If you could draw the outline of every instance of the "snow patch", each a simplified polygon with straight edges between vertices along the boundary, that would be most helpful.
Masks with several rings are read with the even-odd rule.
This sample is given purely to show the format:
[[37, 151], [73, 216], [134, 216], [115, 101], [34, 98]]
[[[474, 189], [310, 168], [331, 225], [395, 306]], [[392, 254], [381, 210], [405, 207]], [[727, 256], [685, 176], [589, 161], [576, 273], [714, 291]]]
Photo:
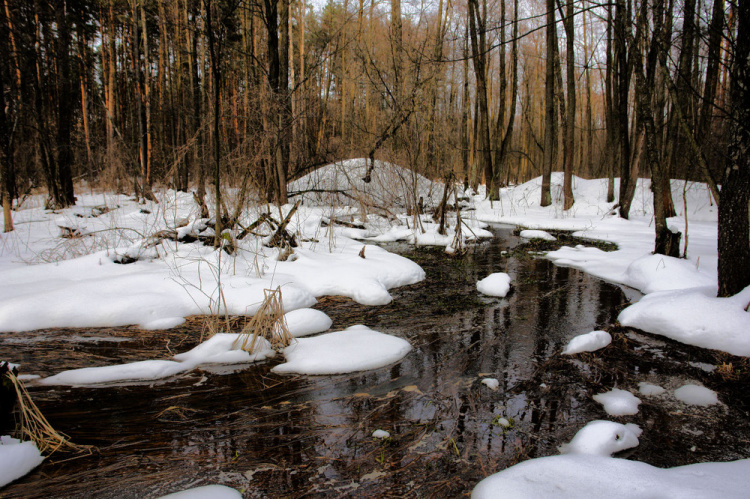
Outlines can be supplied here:
[[308, 338], [301, 338], [282, 351], [288, 362], [275, 366], [272, 370], [279, 373], [292, 373], [318, 375], [340, 374], [375, 369], [389, 365], [402, 359], [413, 348], [406, 340], [375, 331], [362, 325], [357, 325], [344, 330], [320, 335]]
[[606, 412], [613, 416], [618, 416], [633, 415], [638, 413], [638, 406], [642, 401], [628, 391], [620, 389], [612, 389], [611, 391], [598, 394], [593, 396], [593, 399], [603, 405]]
[[519, 235], [523, 238], [528, 239], [539, 239], [551, 241], [555, 241], [557, 238], [547, 232], [542, 230], [534, 230], [528, 229], [526, 230], [522, 230]]
[[641, 435], [642, 431], [636, 424], [623, 424], [607, 421], [597, 420], [588, 423], [579, 431], [569, 443], [562, 445], [559, 449], [562, 454], [579, 454], [596, 455], [608, 457], [615, 453], [631, 448], [636, 447], [639, 443], [638, 437]]
[[163, 496], [159, 499], [240, 499], [243, 497], [241, 493], [234, 489], [223, 485], [209, 485], [205, 486], [197, 487], [174, 493]]
[[644, 382], [639, 382], [639, 393], [645, 396], [657, 396], [662, 394], [666, 392], [666, 391], [663, 387], [656, 385]]
[[689, 405], [706, 406], [718, 404], [720, 403], [716, 392], [705, 387], [697, 385], [688, 384], [679, 388], [674, 391], [675, 398]]
[[505, 273], [494, 273], [477, 282], [477, 288], [480, 293], [491, 296], [500, 297], [504, 297], [509, 293], [511, 279], [509, 275]]
[[585, 352], [592, 352], [605, 347], [611, 343], [612, 339], [611, 335], [605, 331], [592, 331], [592, 332], [576, 336], [571, 340], [563, 351], [562, 354], [570, 355]]
[[494, 378], [483, 378], [481, 382], [481, 383], [489, 388], [494, 391], [498, 389], [499, 385], [499, 380], [498, 380]]
[[0, 436], [0, 488], [19, 478], [23, 477], [43, 462], [44, 458], [39, 451], [36, 445], [32, 441], [24, 442], [6, 435], [7, 436]]

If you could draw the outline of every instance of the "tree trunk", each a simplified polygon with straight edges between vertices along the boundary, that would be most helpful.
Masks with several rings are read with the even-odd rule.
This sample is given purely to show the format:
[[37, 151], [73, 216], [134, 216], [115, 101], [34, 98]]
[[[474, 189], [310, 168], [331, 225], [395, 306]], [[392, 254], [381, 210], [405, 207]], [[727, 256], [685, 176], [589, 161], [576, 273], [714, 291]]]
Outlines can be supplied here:
[[214, 247], [220, 247], [222, 239], [222, 210], [220, 177], [221, 133], [220, 121], [221, 105], [221, 42], [216, 39], [216, 32], [220, 30], [219, 26], [214, 26], [213, 18], [214, 16], [212, 0], [203, 0], [206, 13], [207, 33], [211, 70], [213, 81], [213, 95], [214, 99], [213, 114], [213, 175], [215, 194], [215, 234]]
[[[15, 106], [12, 105], [12, 97], [10, 97], [11, 102], [5, 103], [5, 92], [0, 91], [0, 160], [2, 180], [0, 195], [2, 199], [4, 222], [4, 232], [10, 232], [14, 230], [11, 209], [13, 180], [12, 175], [14, 171], [13, 165], [14, 157], [14, 153], [8, 125], [9, 118]], [[6, 83], [10, 83], [10, 69], [7, 65], [7, 58], [0, 58], [0, 87], [5, 87]], [[0, 38], [0, 49], [5, 50], [9, 49], [5, 43], [5, 39]], [[0, 32], [4, 30], [4, 27], [0, 26]], [[6, 3], [6, 13], [8, 12]]]
[[614, 31], [616, 64], [617, 68], [616, 79], [617, 85], [616, 94], [613, 98], [616, 102], [616, 115], [617, 129], [616, 138], [619, 151], [620, 174], [619, 213], [621, 218], [628, 219], [631, 206], [637, 183], [637, 170], [631, 164], [631, 156], [629, 118], [628, 113], [630, 81], [631, 73], [628, 54], [628, 43], [631, 37], [631, 20], [630, 9], [626, 7], [626, 0], [616, 0]]
[[278, 188], [278, 204], [284, 204], [288, 203], [287, 192], [287, 180], [289, 173], [290, 150], [291, 144], [291, 124], [292, 120], [291, 99], [291, 94], [289, 90], [289, 73], [290, 61], [289, 40], [289, 0], [280, 0], [279, 5], [280, 12], [279, 21], [279, 31], [280, 35], [279, 46], [279, 83], [277, 91], [278, 113], [278, 141], [276, 161]]
[[606, 152], [605, 160], [608, 164], [608, 184], [606, 201], [609, 203], [614, 202], [614, 179], [618, 156], [616, 148], [615, 132], [616, 128], [613, 94], [613, 83], [614, 79], [613, 62], [613, 24], [612, 7], [610, 3], [607, 6], [607, 26], [606, 30], [607, 34], [606, 61], [605, 84], [605, 108], [606, 130]]
[[57, 148], [56, 175], [54, 180], [58, 185], [58, 196], [54, 201], [58, 208], [70, 206], [76, 203], [72, 178], [72, 165], [73, 157], [71, 143], [71, 130], [73, 121], [72, 112], [72, 104], [74, 100], [71, 89], [70, 64], [70, 38], [69, 23], [66, 16], [67, 6], [67, 0], [59, 0], [55, 7], [55, 21], [57, 25], [57, 36], [55, 40], [57, 71], [58, 103], [56, 144]]
[[[655, 246], [654, 253], [675, 257], [679, 257], [680, 243], [680, 233], [674, 233], [669, 230], [667, 223], [668, 214], [663, 189], [665, 185], [669, 186], [669, 178], [664, 164], [661, 160], [656, 141], [656, 130], [654, 122], [653, 93], [657, 63], [657, 51], [663, 50], [661, 36], [664, 15], [663, 0], [657, 0], [654, 6], [653, 14], [654, 20], [654, 32], [647, 58], [647, 69], [644, 75], [643, 58], [639, 52], [635, 53], [634, 62], [636, 81], [636, 106], [639, 124], [644, 134], [644, 140], [646, 155], [651, 171], [652, 178], [651, 185], [653, 196], [655, 233]], [[648, 27], [648, 0], [644, 0], [641, 7], [642, 11], [639, 17], [638, 29], [641, 37], [645, 38]]]
[[553, 167], [553, 152], [555, 141], [554, 131], [555, 109], [555, 79], [554, 70], [555, 48], [555, 0], [547, 0], [546, 5], [547, 9], [546, 20], [546, 60], [545, 83], [545, 127], [543, 161], [543, 172], [541, 194], [541, 207], [551, 206], [551, 174]]
[[472, 52], [472, 58], [477, 85], [477, 97], [479, 109], [478, 123], [480, 136], [479, 142], [484, 166], [487, 195], [491, 196], [495, 189], [492, 181], [494, 174], [492, 159], [491, 143], [486, 75], [486, 60], [485, 23], [480, 13], [477, 0], [469, 0], [469, 15], [470, 37]]
[[573, 1], [569, 0], [567, 4], [566, 18], [564, 23], [566, 34], [566, 67], [567, 101], [566, 130], [565, 143], [566, 141], [564, 172], [564, 184], [563, 188], [564, 198], [564, 210], [568, 210], [573, 206], [574, 202], [572, 187], [572, 174], [574, 158], [575, 140], [575, 121], [576, 101], [574, 57], [574, 36], [575, 32], [574, 17], [574, 5]]
[[750, 285], [750, 226], [748, 209], [750, 201], [750, 0], [738, 0], [738, 20], [736, 46], [731, 72], [730, 96], [732, 113], [731, 118], [730, 140], [724, 180], [722, 186], [718, 222], [718, 295], [724, 297], [735, 295]]

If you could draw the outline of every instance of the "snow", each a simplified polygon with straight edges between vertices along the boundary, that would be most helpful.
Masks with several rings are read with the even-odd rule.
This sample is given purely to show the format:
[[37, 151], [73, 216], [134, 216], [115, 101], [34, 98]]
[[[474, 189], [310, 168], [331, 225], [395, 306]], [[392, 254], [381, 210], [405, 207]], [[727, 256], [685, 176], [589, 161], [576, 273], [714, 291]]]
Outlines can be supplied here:
[[522, 230], [519, 235], [523, 238], [530, 239], [539, 239], [551, 241], [555, 241], [556, 239], [554, 236], [545, 231], [541, 230], [534, 230], [528, 229], [526, 230]]
[[717, 298], [713, 287], [701, 287], [682, 290], [657, 292], [644, 296], [639, 302], [632, 305], [621, 312], [618, 319], [622, 325], [637, 328], [665, 336], [684, 343], [707, 348], [718, 349], [735, 355], [750, 356], [750, 314], [745, 309], [750, 301], [750, 286], [735, 296], [727, 298]]
[[373, 438], [384, 439], [389, 438], [391, 434], [387, 431], [380, 429], [373, 431], [372, 436]]
[[631, 423], [623, 424], [607, 421], [597, 420], [588, 423], [579, 431], [570, 442], [561, 446], [559, 451], [563, 454], [577, 454], [596, 455], [608, 457], [617, 452], [638, 446], [639, 442], [638, 437], [642, 434], [642, 430], [636, 425]]
[[745, 476], [750, 472], [750, 459], [723, 463], [703, 463], [664, 469], [654, 467], [645, 463], [609, 457], [613, 454], [637, 446], [642, 432], [638, 426], [599, 420], [589, 423], [579, 430], [570, 443], [561, 446], [560, 450], [563, 455], [542, 457], [528, 460], [487, 477], [476, 485], [472, 493], [472, 499], [532, 498], [547, 499], [594, 499], [605, 497], [613, 499], [650, 498], [665, 498], [709, 499], [715, 497], [741, 498], [747, 496]]
[[494, 273], [477, 282], [477, 288], [479, 292], [489, 296], [504, 297], [509, 293], [511, 278], [507, 273]]
[[221, 485], [209, 485], [205, 486], [197, 487], [174, 493], [163, 496], [160, 499], [239, 499], [243, 497], [241, 493], [232, 488]]
[[[541, 176], [518, 186], [499, 189], [500, 201], [491, 203], [476, 196], [474, 217], [479, 221], [520, 226], [530, 229], [573, 231], [573, 236], [615, 243], [618, 250], [610, 252], [587, 246], [565, 247], [547, 253], [546, 257], [557, 265], [579, 269], [608, 281], [637, 289], [647, 295], [621, 312], [619, 319], [620, 324], [697, 346], [721, 350], [737, 355], [750, 356], [750, 313], [746, 309], [750, 303], [750, 288], [731, 298], [715, 298], [717, 290], [717, 209], [706, 184], [672, 179], [671, 186], [677, 216], [668, 220], [669, 229], [683, 231], [688, 221], [688, 234], [682, 236], [680, 249], [684, 251], [688, 239], [687, 258], [683, 260], [654, 254], [653, 202], [649, 179], [638, 179], [629, 220], [617, 217], [616, 202], [605, 203], [608, 179], [588, 180], [573, 176], [575, 203], [570, 210], [562, 210], [562, 172], [552, 173], [552, 206], [540, 207]], [[620, 179], [616, 179], [614, 189], [618, 193]]]
[[370, 183], [364, 181], [370, 163], [366, 157], [341, 161], [324, 166], [288, 184], [289, 193], [314, 190], [318, 192], [306, 192], [300, 195], [304, 200], [306, 205], [335, 206], [359, 206], [360, 203], [377, 209], [388, 209], [413, 207], [421, 197], [425, 209], [434, 208], [441, 200], [444, 188], [442, 184], [433, 183], [426, 178], [409, 170], [384, 161], [376, 160], [370, 176]]
[[612, 339], [611, 335], [605, 331], [592, 331], [592, 332], [576, 336], [571, 340], [561, 354], [571, 355], [583, 352], [592, 352], [605, 347], [611, 343]]
[[332, 321], [328, 315], [321, 311], [312, 309], [298, 309], [285, 314], [285, 318], [289, 331], [296, 337], [301, 337], [326, 331], [331, 327]]
[[657, 396], [662, 394], [666, 392], [666, 391], [663, 387], [656, 385], [644, 382], [639, 382], [639, 393], [645, 396]]
[[106, 366], [83, 368], [65, 371], [49, 377], [41, 379], [39, 383], [46, 385], [94, 385], [130, 381], [149, 381], [167, 378], [193, 369], [201, 365], [212, 364], [235, 364], [257, 362], [274, 357], [276, 353], [265, 339], [259, 337], [256, 352], [252, 355], [243, 350], [233, 348], [234, 341], [241, 335], [232, 333], [218, 333], [186, 353], [174, 355], [174, 360], [147, 360], [130, 363]]
[[689, 405], [706, 406], [717, 404], [719, 404], [717, 393], [703, 386], [689, 384], [681, 387], [675, 390], [674, 393], [675, 398]]
[[293, 373], [315, 375], [340, 374], [375, 369], [387, 366], [402, 359], [413, 348], [406, 340], [375, 331], [363, 325], [355, 325], [344, 330], [306, 338], [299, 338], [295, 343], [284, 349], [283, 353], [287, 361], [271, 369], [279, 373]]
[[511, 423], [507, 418], [501, 417], [496, 420], [496, 423], [504, 428], [509, 428], [511, 425]]
[[638, 406], [642, 401], [628, 391], [620, 389], [612, 389], [611, 391], [599, 394], [593, 396], [593, 399], [603, 405], [606, 412], [613, 416], [618, 416], [633, 415], [638, 413]]
[[715, 497], [738, 498], [747, 497], [747, 484], [745, 478], [750, 472], [750, 459], [721, 463], [703, 463], [664, 469], [654, 467], [645, 463], [595, 455], [577, 454], [568, 454], [532, 459], [513, 466], [482, 480], [474, 489], [472, 499], [528, 498], [543, 499], [595, 499], [605, 497], [612, 499], [653, 498], [710, 499]]
[[17, 439], [7, 436], [0, 436], [0, 488], [19, 478], [23, 477], [43, 462], [44, 458], [39, 451], [36, 445], [32, 442], [22, 442]]
[[494, 391], [498, 389], [499, 385], [499, 381], [495, 378], [483, 378], [481, 382], [481, 383], [489, 388]]
[[[392, 164], [376, 162], [371, 184], [361, 182], [368, 163], [361, 159], [332, 164], [290, 184], [290, 190], [317, 188], [342, 190], [353, 197], [300, 194], [306, 201], [292, 218], [289, 228], [300, 244], [288, 260], [278, 262], [279, 250], [262, 246], [268, 232], [233, 241], [238, 249], [232, 255], [197, 242], [153, 241], [150, 235], [167, 229], [179, 236], [213, 235], [208, 219], [201, 219], [191, 194], [163, 190], [159, 203], [140, 205], [122, 195], [80, 193], [78, 206], [52, 213], [43, 209], [40, 195], [14, 214], [16, 231], [0, 236], [0, 330], [17, 332], [52, 327], [91, 327], [136, 324], [146, 329], [175, 328], [190, 314], [254, 315], [268, 289], [282, 288], [286, 319], [293, 336], [301, 337], [283, 352], [287, 361], [274, 369], [281, 373], [332, 374], [379, 368], [399, 361], [412, 349], [408, 342], [361, 326], [305, 338], [332, 328], [330, 318], [310, 308], [320, 296], [343, 295], [365, 305], [383, 305], [393, 300], [388, 290], [424, 280], [425, 274], [417, 264], [367, 242], [399, 241], [452, 248], [456, 237], [457, 216], [448, 213], [445, 235], [428, 214], [418, 216], [388, 213], [386, 209], [412, 209], [421, 197], [427, 212], [441, 200], [442, 186]], [[575, 203], [570, 210], [562, 210], [562, 173], [553, 173], [553, 205], [540, 207], [541, 177], [521, 185], [500, 189], [500, 202], [491, 202], [475, 195], [463, 217], [461, 242], [488, 238], [487, 222], [526, 227], [520, 237], [538, 237], [541, 230], [573, 231], [578, 238], [614, 242], [618, 250], [609, 252], [587, 246], [563, 247], [545, 256], [556, 265], [576, 268], [606, 280], [639, 290], [646, 296], [622, 311], [618, 319], [622, 325], [702, 347], [750, 357], [750, 287], [732, 298], [717, 298], [716, 208], [704, 183], [671, 181], [678, 216], [668, 220], [669, 228], [684, 231], [689, 220], [687, 259], [652, 255], [654, 239], [652, 199], [648, 180], [638, 180], [629, 221], [616, 216], [614, 203], [605, 203], [607, 179], [573, 179]], [[482, 481], [474, 491], [475, 497], [521, 496], [532, 497], [684, 497], [747, 496], [743, 478], [750, 470], [750, 461], [700, 464], [668, 469], [606, 456], [637, 443], [638, 427], [602, 421], [589, 423], [563, 448], [568, 454], [529, 460]], [[127, 381], [148, 381], [172, 377], [206, 364], [258, 362], [277, 355], [266, 342], [254, 356], [231, 347], [238, 335], [218, 334], [192, 349], [171, 358], [66, 371], [38, 381], [42, 384], [86, 385]], [[35, 448], [3, 438], [0, 448], [0, 476], [25, 463], [24, 474], [42, 461]], [[612, 415], [636, 414], [640, 400], [628, 391], [616, 389], [593, 397]], [[690, 384], [673, 392], [684, 403], [718, 404], [716, 392]], [[564, 353], [592, 347], [604, 337], [595, 332], [572, 339]], [[479, 284], [494, 276], [507, 276], [499, 282], [487, 281], [490, 291], [508, 293], [510, 279], [506, 274], [493, 274]], [[269, 208], [258, 204], [242, 217], [245, 227]], [[663, 394], [663, 388], [642, 382], [638, 390], [644, 397]], [[293, 205], [271, 208], [274, 218], [283, 218]], [[60, 239], [62, 227], [78, 232], [78, 237]], [[213, 489], [198, 493], [214, 497], [218, 492]], [[8, 449], [19, 454], [6, 460]], [[339, 219], [357, 226], [336, 224]], [[138, 261], [125, 265], [127, 257]]]
[[[314, 305], [317, 297], [328, 295], [347, 296], [366, 305], [388, 304], [392, 299], [388, 290], [424, 280], [424, 272], [416, 263], [375, 246], [366, 246], [366, 258], [358, 257], [363, 245], [335, 229], [323, 238], [321, 225], [326, 209], [313, 207], [299, 207], [288, 228], [298, 236], [299, 246], [287, 261], [277, 261], [279, 249], [263, 247], [263, 234], [234, 241], [237, 249], [232, 256], [198, 242], [154, 241], [149, 237], [158, 231], [171, 230], [176, 234], [206, 235], [210, 230], [205, 219], [200, 219], [192, 195], [169, 190], [160, 193], [160, 202], [140, 205], [124, 196], [80, 194], [78, 206], [54, 214], [38, 206], [15, 212], [16, 231], [0, 236], [0, 322], [0, 330], [17, 332], [54, 327], [109, 327], [137, 324], [147, 329], [175, 327], [188, 315], [223, 313], [234, 315], [253, 315], [263, 301], [264, 290], [282, 286], [284, 308], [289, 311]], [[113, 209], [97, 218], [79, 218], [75, 214], [81, 207], [105, 204]], [[59, 224], [86, 228], [90, 235], [71, 239], [60, 239]], [[243, 224], [251, 224], [266, 208], [260, 204], [244, 215]], [[287, 205], [271, 214], [278, 218], [289, 212], [291, 205]], [[123, 256], [138, 258], [134, 263], [122, 264]]]

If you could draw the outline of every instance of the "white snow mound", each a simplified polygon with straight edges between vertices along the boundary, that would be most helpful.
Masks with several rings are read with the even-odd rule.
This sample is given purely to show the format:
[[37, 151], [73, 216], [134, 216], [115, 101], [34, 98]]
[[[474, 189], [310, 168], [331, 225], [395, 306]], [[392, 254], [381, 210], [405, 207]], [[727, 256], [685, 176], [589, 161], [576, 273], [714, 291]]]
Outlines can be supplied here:
[[655, 396], [660, 395], [666, 392], [666, 391], [663, 387], [656, 385], [644, 382], [639, 382], [639, 393], [645, 396]]
[[500, 297], [504, 297], [509, 293], [511, 278], [507, 273], [494, 273], [477, 282], [477, 289], [480, 293], [491, 296]]
[[290, 333], [295, 337], [301, 337], [322, 332], [328, 330], [332, 324], [332, 320], [328, 315], [321, 311], [313, 309], [306, 308], [292, 311], [285, 314], [285, 319]]
[[595, 455], [575, 454], [530, 459], [483, 479], [474, 489], [472, 499], [495, 499], [518, 498], [551, 499], [630, 499], [636, 498], [667, 499], [678, 498], [682, 499], [741, 498], [747, 497], [747, 477], [750, 472], [750, 459], [721, 463], [703, 463], [665, 469], [657, 468], [645, 463]]
[[500, 381], [495, 378], [483, 378], [481, 382], [483, 384], [492, 390], [497, 390], [499, 386], [499, 382]]
[[159, 499], [240, 499], [243, 497], [241, 493], [234, 489], [223, 485], [209, 485], [205, 486], [197, 487], [174, 493], [163, 496]]
[[620, 389], [613, 389], [613, 390], [599, 394], [593, 396], [593, 399], [603, 405], [606, 412], [613, 416], [618, 416], [633, 415], [638, 413], [638, 406], [642, 401], [628, 391]]
[[299, 339], [283, 351], [287, 362], [276, 366], [271, 370], [281, 373], [293, 373], [315, 375], [340, 374], [375, 369], [389, 365], [402, 359], [412, 348], [408, 341], [373, 330], [362, 325], [356, 325], [342, 331], [327, 333], [313, 337]]
[[22, 442], [17, 439], [7, 436], [0, 436], [0, 488], [19, 478], [23, 477], [43, 462], [44, 458], [39, 451], [36, 445], [32, 442]]
[[424, 207], [431, 210], [440, 202], [443, 190], [442, 184], [437, 184], [410, 170], [384, 161], [375, 160], [369, 183], [364, 180], [370, 163], [367, 158], [356, 158], [326, 165], [290, 183], [287, 188], [291, 194], [299, 192], [304, 199], [306, 205], [357, 206], [361, 203], [367, 206], [391, 210], [395, 208], [405, 209], [414, 206], [421, 198]]
[[526, 230], [522, 230], [519, 235], [523, 238], [528, 239], [539, 239], [551, 241], [557, 240], [554, 236], [545, 231], [541, 230], [534, 230], [528, 229]]
[[699, 385], [687, 384], [675, 390], [674, 394], [677, 399], [689, 405], [706, 406], [719, 404], [718, 396], [716, 392], [705, 387]]
[[569, 443], [562, 445], [559, 449], [562, 454], [579, 454], [596, 455], [608, 457], [615, 453], [635, 447], [639, 444], [638, 438], [643, 431], [636, 425], [631, 423], [623, 424], [607, 421], [597, 420], [588, 423], [579, 431]]
[[563, 351], [562, 354], [570, 355], [585, 352], [592, 352], [605, 347], [611, 343], [612, 339], [611, 335], [605, 331], [592, 331], [592, 332], [576, 336], [571, 340]]
[[741, 293], [729, 298], [716, 298], [714, 287], [658, 292], [646, 295], [638, 302], [623, 310], [617, 320], [624, 326], [637, 328], [655, 334], [659, 334], [684, 343], [707, 348], [719, 349], [735, 355], [750, 356], [750, 315], [745, 309], [750, 301], [750, 287], [744, 289]]

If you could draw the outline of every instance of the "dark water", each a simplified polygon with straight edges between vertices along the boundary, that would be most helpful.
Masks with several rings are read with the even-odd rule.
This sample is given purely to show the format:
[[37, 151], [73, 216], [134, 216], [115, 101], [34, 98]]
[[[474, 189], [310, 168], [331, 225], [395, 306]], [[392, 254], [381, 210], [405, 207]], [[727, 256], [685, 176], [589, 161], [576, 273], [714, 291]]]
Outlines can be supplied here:
[[[335, 330], [358, 324], [408, 339], [415, 349], [398, 364], [378, 370], [339, 376], [281, 376], [268, 372], [274, 363], [205, 369], [160, 382], [95, 388], [31, 387], [32, 396], [53, 426], [77, 443], [97, 446], [91, 456], [55, 455], [31, 474], [0, 491], [2, 497], [147, 497], [218, 482], [241, 490], [249, 497], [451, 497], [467, 495], [479, 479], [523, 460], [552, 454], [589, 420], [606, 419], [638, 423], [644, 430], [641, 445], [627, 456], [659, 466], [671, 466], [709, 460], [726, 460], [750, 456], [746, 398], [722, 397], [724, 405], [704, 410], [686, 408], [667, 398], [645, 400], [638, 415], [626, 418], [610, 418], [590, 396], [616, 386], [636, 392], [638, 381], [656, 382], [668, 387], [693, 379], [710, 386], [719, 382], [717, 375], [705, 370], [717, 360], [711, 353], [612, 327], [626, 300], [621, 289], [572, 269], [557, 267], [542, 259], [508, 257], [501, 252], [520, 244], [509, 229], [497, 229], [495, 238], [476, 247], [462, 259], [447, 259], [440, 251], [395, 245], [390, 248], [418, 261], [428, 275], [424, 282], [392, 291], [393, 304], [370, 308], [339, 298], [324, 298], [317, 306], [332, 317]], [[168, 332], [147, 332], [132, 328], [47, 331], [0, 335], [0, 358], [9, 358], [31, 371], [46, 374], [73, 368], [159, 358], [190, 348], [200, 340], [201, 324], [197, 319]], [[558, 354], [572, 336], [604, 327], [612, 331], [615, 343], [597, 354], [563, 357]], [[515, 288], [505, 300], [477, 294], [476, 280], [498, 271], [510, 273]], [[483, 376], [498, 378], [500, 388], [494, 392], [479, 382]], [[381, 442], [370, 436], [375, 429], [389, 430], [391, 438]], [[497, 424], [500, 416], [512, 422], [509, 429]]]

